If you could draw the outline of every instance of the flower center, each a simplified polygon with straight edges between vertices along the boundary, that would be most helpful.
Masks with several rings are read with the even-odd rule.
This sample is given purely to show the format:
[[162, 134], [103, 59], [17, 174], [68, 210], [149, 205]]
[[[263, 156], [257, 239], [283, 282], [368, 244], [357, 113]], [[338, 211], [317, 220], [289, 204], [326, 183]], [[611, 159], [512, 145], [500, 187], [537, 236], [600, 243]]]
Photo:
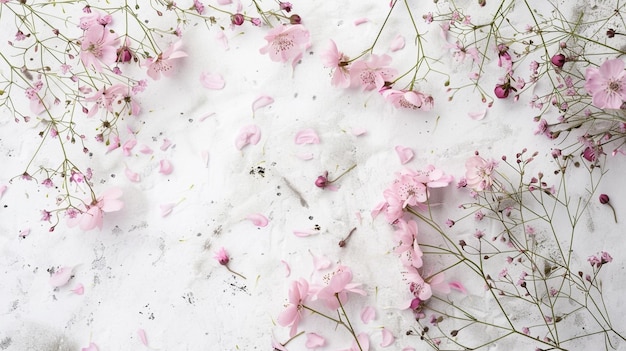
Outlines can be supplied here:
[[285, 35], [279, 35], [274, 41], [274, 48], [275, 46], [276, 53], [278, 53], [282, 51], [286, 51], [290, 49], [294, 46], [294, 41]]
[[616, 92], [620, 90], [621, 86], [620, 82], [616, 81], [612, 80], [614, 81], [610, 81], [608, 85], [608, 89], [611, 91]]

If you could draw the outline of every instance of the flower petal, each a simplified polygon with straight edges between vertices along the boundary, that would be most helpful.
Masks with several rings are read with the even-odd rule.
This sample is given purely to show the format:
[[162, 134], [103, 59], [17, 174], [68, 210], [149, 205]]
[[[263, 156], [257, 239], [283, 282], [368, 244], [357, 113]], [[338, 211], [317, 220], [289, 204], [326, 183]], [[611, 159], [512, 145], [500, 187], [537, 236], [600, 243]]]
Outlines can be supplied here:
[[137, 333], [140, 339], [143, 344], [143, 345], [148, 346], [148, 344], [146, 334], [144, 329], [139, 329], [138, 328]]
[[295, 230], [294, 229], [293, 234], [299, 237], [307, 237], [311, 235], [314, 235], [318, 233], [318, 231], [312, 230]]
[[200, 76], [200, 81], [203, 86], [208, 89], [215, 90], [220, 90], [224, 88], [225, 84], [225, 82], [222, 76], [218, 74], [211, 74], [206, 72], [202, 72]]
[[247, 219], [251, 221], [254, 225], [259, 227], [263, 227], [267, 226], [269, 222], [267, 218], [263, 215], [259, 213], [254, 213], [256, 214], [251, 214], [247, 216]]
[[176, 205], [176, 203], [169, 203], [165, 204], [161, 204], [160, 207], [161, 213], [161, 217], [165, 217], [169, 215], [173, 210]]
[[166, 151], [172, 144], [171, 140], [170, 140], [166, 138], [163, 140], [162, 146], [159, 148], [163, 151]]
[[80, 349], [82, 350], [80, 351], [99, 351], [99, 350], [96, 344], [92, 343], [90, 343], [88, 347]]
[[394, 343], [395, 342], [395, 338], [394, 336], [388, 329], [384, 328], [382, 330], [382, 341], [380, 345], [382, 347], [387, 347]]
[[147, 145], [142, 145], [140, 152], [143, 154], [152, 154], [153, 152], [153, 150]]
[[73, 272], [72, 273], [73, 268], [71, 267], [65, 267], [65, 266], [56, 270], [51, 276], [49, 280], [50, 285], [51, 285], [56, 288], [56, 287], [60, 287], [66, 285], [72, 276]]
[[312, 153], [302, 153], [295, 155], [302, 160], [306, 161], [310, 160], [314, 158], [314, 154]]
[[391, 43], [390, 48], [391, 51], [394, 52], [403, 49], [405, 46], [405, 39], [402, 35], [398, 34], [393, 40]]
[[351, 133], [356, 136], [361, 136], [367, 133], [367, 130], [364, 128], [358, 127], [351, 129]]
[[326, 345], [325, 344], [325, 339], [321, 336], [315, 333], [307, 333], [306, 336], [306, 340], [307, 338], [305, 345], [306, 347], [312, 349]]
[[84, 293], [84, 285], [79, 283], [75, 288], [71, 290], [73, 292], [78, 295], [83, 295]]
[[261, 136], [261, 132], [258, 126], [254, 125], [248, 125], [250, 126], [243, 127], [240, 131], [238, 136], [236, 137], [235, 144], [238, 150], [241, 150], [245, 145], [251, 144], [256, 145], [259, 141]]
[[252, 109], [253, 113], [260, 108], [267, 106], [273, 103], [274, 99], [273, 98], [269, 96], [264, 95], [259, 97], [254, 101], [252, 105]]
[[464, 294], [467, 294], [467, 291], [463, 284], [457, 281], [452, 281], [448, 283], [450, 287], [451, 288], [460, 292]]
[[135, 182], [139, 182], [141, 179], [140, 175], [138, 173], [134, 172], [130, 169], [127, 167], [126, 166], [125, 173], [126, 176], [130, 181]]
[[316, 132], [312, 129], [306, 129], [296, 133], [295, 139], [295, 143], [299, 145], [304, 144], [319, 144], [320, 140]]
[[131, 150], [136, 146], [137, 142], [137, 140], [135, 139], [130, 139], [124, 143], [122, 147], [123, 151], [123, 154], [126, 156], [130, 156], [131, 154]]
[[362, 320], [364, 324], [368, 324], [371, 321], [375, 319], [375, 313], [376, 313], [374, 308], [370, 306], [365, 306], [367, 307], [364, 307], [361, 313], [361, 320]]
[[318, 256], [314, 255], [309, 249], [309, 252], [312, 256], [314, 267], [317, 271], [326, 269], [330, 267], [332, 263], [327, 257], [323, 256]]
[[18, 234], [19, 237], [24, 238], [30, 234], [30, 229], [28, 228], [21, 230], [20, 231]]
[[1, 185], [0, 188], [0, 199], [2, 198], [4, 194], [8, 187], [6, 186], [8, 185]]
[[168, 175], [172, 173], [173, 169], [171, 162], [165, 159], [164, 159], [159, 162], [160, 163], [160, 167], [159, 172], [165, 175]]
[[471, 119], [476, 120], [483, 120], [486, 115], [487, 111], [486, 109], [482, 111], [469, 112], [468, 115]]
[[289, 277], [291, 273], [291, 269], [289, 264], [284, 260], [281, 260], [281, 262], [284, 266], [286, 271], [286, 273], [285, 277]]
[[355, 19], [353, 23], [354, 23], [355, 26], [357, 26], [368, 22], [369, 20], [366, 18], [357, 18], [359, 19]]
[[407, 147], [401, 146], [397, 146], [396, 145], [395, 150], [399, 157], [401, 164], [405, 164], [409, 162], [413, 159], [414, 155], [414, 154], [413, 150]]

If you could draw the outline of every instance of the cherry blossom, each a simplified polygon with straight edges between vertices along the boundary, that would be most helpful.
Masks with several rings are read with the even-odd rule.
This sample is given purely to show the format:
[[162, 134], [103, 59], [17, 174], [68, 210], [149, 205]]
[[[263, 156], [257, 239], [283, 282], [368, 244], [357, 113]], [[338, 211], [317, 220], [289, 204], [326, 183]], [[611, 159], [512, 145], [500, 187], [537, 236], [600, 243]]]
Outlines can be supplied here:
[[599, 108], [619, 109], [626, 98], [626, 74], [624, 70], [625, 63], [620, 59], [612, 59], [606, 61], [598, 68], [591, 67], [587, 68], [585, 75], [586, 81], [584, 88], [592, 95], [592, 101], [593, 105]]
[[91, 25], [85, 32], [81, 44], [81, 49], [80, 58], [84, 65], [93, 69], [98, 72], [102, 72], [102, 67], [101, 63], [107, 65], [115, 63], [117, 59], [117, 38], [107, 29], [101, 25]]
[[124, 207], [124, 203], [118, 198], [122, 196], [122, 190], [118, 188], [110, 188], [99, 197], [88, 203], [83, 204], [79, 210], [75, 212], [67, 210], [68, 214], [67, 225], [71, 227], [79, 226], [81, 230], [87, 231], [95, 228], [102, 229], [104, 213], [115, 212], [120, 210]]
[[392, 59], [389, 55], [380, 55], [371, 54], [369, 61], [359, 60], [353, 63], [350, 72], [352, 86], [359, 86], [364, 90], [380, 90], [385, 84], [385, 82], [393, 80], [397, 74], [396, 70], [387, 66], [391, 63]]
[[317, 287], [314, 289], [316, 298], [322, 300], [328, 308], [335, 310], [340, 307], [340, 301], [343, 305], [348, 299], [348, 293], [354, 293], [362, 295], [366, 295], [366, 292], [360, 288], [361, 284], [352, 282], [353, 275], [349, 267], [345, 266], [339, 266], [332, 274], [326, 286], [322, 287]]
[[434, 101], [432, 96], [413, 90], [397, 90], [389, 88], [387, 89], [383, 88], [381, 91], [381, 95], [394, 106], [397, 108], [402, 108], [416, 110], [420, 109], [426, 111], [433, 109]]
[[284, 25], [278, 26], [268, 32], [265, 38], [268, 42], [267, 45], [260, 49], [260, 54], [269, 54], [272, 61], [281, 62], [291, 62], [293, 65], [301, 59], [304, 51], [310, 47], [310, 42], [309, 33], [303, 25], [298, 24], [294, 25]]
[[147, 74], [154, 80], [158, 80], [161, 78], [161, 74], [166, 77], [173, 76], [174, 60], [189, 56], [184, 51], [180, 50], [183, 42], [178, 41], [169, 46], [167, 50], [159, 54], [156, 59], [152, 57], [147, 58], [143, 65], [147, 67]]
[[476, 191], [481, 191], [490, 189], [493, 183], [492, 172], [493, 174], [497, 164], [493, 159], [488, 161], [477, 155], [475, 155], [467, 160], [465, 165], [466, 169], [465, 178], [468, 186]]
[[291, 326], [290, 333], [290, 337], [296, 336], [298, 325], [302, 318], [301, 309], [302, 311], [302, 305], [310, 298], [309, 291], [309, 284], [305, 279], [301, 278], [298, 280], [292, 282], [289, 290], [288, 299], [289, 303], [284, 311], [282, 311], [278, 317], [278, 323], [282, 326]]
[[336, 87], [345, 88], [349, 87], [351, 83], [349, 65], [349, 58], [337, 49], [337, 47], [334, 41], [330, 40], [329, 48], [321, 54], [322, 61], [324, 66], [333, 69], [331, 84]]

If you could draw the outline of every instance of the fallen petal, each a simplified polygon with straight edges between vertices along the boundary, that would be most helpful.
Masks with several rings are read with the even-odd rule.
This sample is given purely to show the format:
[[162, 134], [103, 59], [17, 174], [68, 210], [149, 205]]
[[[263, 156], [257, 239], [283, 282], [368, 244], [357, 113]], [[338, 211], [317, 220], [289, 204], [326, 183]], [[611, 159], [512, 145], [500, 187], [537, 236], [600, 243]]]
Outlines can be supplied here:
[[7, 185], [1, 185], [0, 188], [0, 197], [1, 199], [7, 189], [8, 188]]
[[285, 277], [289, 277], [291, 273], [291, 269], [290, 266], [286, 261], [282, 260], [281, 261], [281, 262], [284, 266], [286, 271], [286, 273]]
[[161, 217], [165, 217], [169, 215], [173, 210], [176, 205], [175, 203], [169, 203], [165, 204], [161, 204], [160, 207], [161, 213]]
[[130, 139], [123, 144], [122, 148], [123, 150], [123, 154], [126, 156], [130, 156], [131, 154], [131, 150], [136, 146], [137, 142], [137, 140], [135, 139]]
[[72, 276], [72, 272], [73, 268], [71, 267], [65, 267], [65, 266], [56, 270], [51, 276], [49, 281], [50, 285], [56, 288], [56, 287], [60, 287], [66, 285]]
[[323, 346], [325, 345], [325, 339], [321, 336], [315, 333], [307, 333], [306, 336], [307, 339], [305, 345], [306, 347], [311, 349]]
[[382, 347], [387, 347], [394, 343], [395, 342], [395, 338], [394, 336], [388, 329], [384, 328], [382, 330], [382, 341], [380, 345]]
[[141, 178], [139, 174], [134, 172], [127, 167], [125, 170], [125, 174], [130, 181], [134, 182], [138, 182], [142, 179]]
[[312, 153], [301, 153], [296, 156], [302, 160], [306, 161], [310, 160], [314, 158], [314, 154]]
[[170, 140], [166, 138], [163, 141], [162, 146], [159, 148], [163, 151], [166, 151], [172, 144], [171, 140]]
[[208, 89], [215, 90], [219, 90], [224, 88], [225, 84], [225, 82], [222, 76], [218, 74], [212, 74], [204, 72], [202, 72], [200, 76], [200, 81], [203, 86]]
[[312, 129], [306, 129], [296, 133], [295, 139], [295, 143], [299, 145], [302, 144], [319, 144], [320, 140], [316, 132]]
[[318, 233], [318, 231], [312, 230], [295, 230], [293, 231], [294, 235], [295, 235], [299, 237], [307, 237]]
[[250, 126], [243, 127], [240, 131], [238, 136], [236, 137], [235, 144], [238, 150], [240, 150], [245, 146], [249, 144], [256, 145], [259, 141], [261, 136], [261, 132], [258, 126], [254, 125], [248, 125]]
[[355, 19], [353, 23], [354, 23], [355, 26], [362, 25], [360, 24], [367, 23], [369, 20], [366, 18], [357, 18], [359, 19]]
[[375, 310], [374, 308], [370, 306], [365, 306], [367, 307], [364, 307], [361, 313], [361, 320], [362, 320], [364, 324], [368, 324], [371, 321], [375, 319]]
[[380, 213], [381, 212], [385, 211], [388, 206], [388, 203], [383, 201], [384, 202], [379, 203], [373, 210], [372, 208], [371, 215], [372, 219], [375, 219]]
[[409, 162], [413, 159], [414, 155], [414, 154], [413, 150], [407, 147], [399, 146], [395, 146], [395, 150], [398, 155], [401, 162], [401, 164], [405, 164]]
[[18, 235], [19, 237], [24, 238], [30, 234], [30, 229], [24, 229], [20, 231]]
[[252, 105], [252, 109], [253, 113], [260, 108], [267, 106], [273, 103], [274, 101], [273, 97], [263, 95], [259, 97], [254, 101]]
[[390, 46], [390, 50], [393, 52], [403, 49], [405, 46], [405, 40], [403, 36], [399, 34], [398, 34], [393, 40]]
[[254, 225], [259, 227], [263, 227], [267, 226], [269, 222], [267, 218], [264, 215], [257, 213], [253, 214], [247, 215], [247, 219], [251, 221]]
[[487, 110], [482, 110], [484, 111], [470, 112], [469, 111], [468, 115], [471, 119], [476, 120], [481, 120], [486, 116]]
[[168, 175], [172, 173], [173, 169], [171, 162], [165, 159], [164, 159], [160, 161], [160, 167], [159, 172], [165, 175]]
[[329, 259], [324, 256], [318, 256], [314, 255], [309, 249], [309, 252], [312, 256], [315, 270], [321, 270], [326, 269], [330, 267], [332, 263]]
[[138, 328], [137, 333], [142, 343], [146, 346], [148, 346], [148, 344], [146, 334], [144, 329], [139, 329]]
[[72, 289], [71, 291], [78, 295], [83, 295], [84, 293], [84, 285], [79, 283], [76, 288]]
[[99, 350], [96, 344], [92, 343], [90, 343], [88, 347], [80, 349], [82, 350], [80, 351], [99, 351]]
[[460, 282], [456, 281], [451, 281], [453, 282], [449, 282], [449, 287], [460, 292], [464, 294], [467, 294], [467, 291], [465, 287]]
[[140, 152], [143, 154], [152, 154], [153, 152], [153, 151], [150, 147], [146, 145], [142, 145]]
[[219, 31], [216, 35], [215, 37], [218, 42], [222, 44], [222, 45], [225, 50], [229, 50], [229, 45], [228, 40], [226, 36], [223, 31]]
[[357, 127], [358, 128], [353, 128], [351, 131], [353, 135], [358, 136], [359, 136], [363, 135], [367, 133], [367, 130], [365, 128], [361, 128]]

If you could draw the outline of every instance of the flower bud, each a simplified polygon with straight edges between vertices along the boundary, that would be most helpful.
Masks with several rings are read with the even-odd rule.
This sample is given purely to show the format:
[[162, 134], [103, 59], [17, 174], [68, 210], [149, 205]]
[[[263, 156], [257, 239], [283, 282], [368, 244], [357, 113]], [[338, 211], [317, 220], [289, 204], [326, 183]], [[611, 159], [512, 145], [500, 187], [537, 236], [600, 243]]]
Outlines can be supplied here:
[[504, 84], [499, 84], [495, 86], [494, 92], [497, 98], [503, 99], [508, 97], [510, 89]]
[[553, 56], [552, 55], [551, 62], [555, 67], [561, 68], [563, 67], [565, 62], [566, 62], [566, 57], [562, 54], [557, 54]]
[[245, 19], [243, 15], [239, 13], [238, 13], [231, 15], [231, 23], [234, 25], [239, 26], [243, 24]]
[[605, 204], [609, 203], [609, 199], [610, 200], [608, 195], [606, 194], [602, 194], [599, 196], [599, 200], [601, 204]]
[[300, 15], [294, 14], [289, 17], [290, 23], [291, 24], [300, 24], [302, 20]]
[[324, 188], [327, 186], [328, 182], [327, 176], [323, 175], [319, 175], [315, 182], [315, 185], [320, 188]]

